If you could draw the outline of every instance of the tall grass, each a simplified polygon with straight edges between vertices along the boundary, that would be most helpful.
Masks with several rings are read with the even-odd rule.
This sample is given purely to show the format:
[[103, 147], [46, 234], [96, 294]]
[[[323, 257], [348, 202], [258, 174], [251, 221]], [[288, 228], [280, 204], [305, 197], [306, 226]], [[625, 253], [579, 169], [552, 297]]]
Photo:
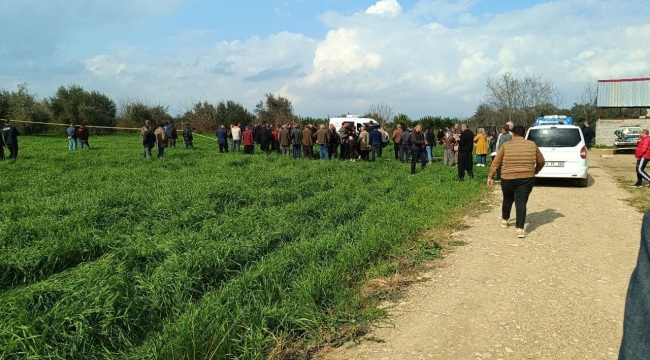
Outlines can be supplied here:
[[91, 137], [92, 152], [68, 152], [66, 138], [28, 137], [21, 139], [21, 155], [17, 164], [0, 164], [6, 189], [0, 209], [0, 299], [0, 357], [45, 359], [130, 358], [263, 358], [281, 344], [298, 339], [317, 339], [340, 326], [375, 318], [378, 312], [363, 307], [359, 290], [368, 270], [426, 229], [447, 223], [483, 193], [482, 181], [455, 183], [455, 169], [436, 164], [412, 178], [406, 165], [390, 161], [367, 163], [296, 161], [275, 155], [217, 154], [216, 146], [208, 141], [197, 141], [198, 150], [168, 149], [163, 159], [143, 159], [137, 136]]

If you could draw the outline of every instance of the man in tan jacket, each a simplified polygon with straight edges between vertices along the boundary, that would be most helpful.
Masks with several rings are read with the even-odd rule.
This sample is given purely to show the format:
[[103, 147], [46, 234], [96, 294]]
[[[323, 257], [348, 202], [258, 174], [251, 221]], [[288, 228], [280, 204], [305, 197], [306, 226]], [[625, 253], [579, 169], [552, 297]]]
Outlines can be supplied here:
[[156, 143], [158, 147], [158, 158], [163, 157], [165, 148], [166, 148], [166, 136], [165, 131], [163, 127], [163, 124], [160, 124], [156, 130], [155, 129], [154, 134], [156, 138]]
[[319, 150], [320, 160], [325, 160], [329, 159], [329, 154], [328, 154], [330, 138], [329, 130], [325, 128], [325, 125], [321, 124], [319, 129], [316, 133], [316, 142], [319, 146]]
[[302, 132], [302, 143], [303, 157], [307, 159], [312, 159], [313, 157], [313, 134], [311, 129], [311, 125], [309, 125], [305, 127], [305, 128]]
[[516, 226], [518, 238], [525, 238], [526, 234], [524, 229], [526, 217], [526, 208], [528, 199], [535, 183], [535, 175], [541, 171], [545, 164], [545, 160], [542, 154], [533, 141], [525, 140], [525, 127], [516, 125], [512, 130], [513, 136], [512, 140], [503, 144], [492, 163], [488, 178], [487, 185], [492, 186], [494, 182], [494, 177], [498, 170], [501, 169], [501, 184], [503, 196], [501, 224], [503, 228], [508, 228], [513, 201], [516, 207]]
[[392, 138], [394, 146], [395, 160], [399, 160], [399, 156], [400, 148], [401, 144], [400, 139], [403, 130], [402, 129], [401, 125], [397, 124], [397, 128], [393, 133]]

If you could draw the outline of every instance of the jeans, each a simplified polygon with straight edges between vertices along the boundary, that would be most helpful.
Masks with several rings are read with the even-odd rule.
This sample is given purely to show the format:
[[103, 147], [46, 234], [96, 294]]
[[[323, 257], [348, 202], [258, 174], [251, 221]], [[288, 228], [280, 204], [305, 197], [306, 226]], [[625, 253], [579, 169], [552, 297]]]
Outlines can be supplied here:
[[424, 169], [426, 165], [426, 159], [424, 155], [424, 151], [421, 149], [412, 149], [411, 152], [411, 174], [415, 174], [416, 172], [416, 164], [421, 158], [421, 168]]
[[487, 162], [487, 155], [484, 154], [480, 155], [477, 154], [476, 156], [477, 164], [480, 164], [485, 165]]
[[432, 163], [433, 158], [432, 155], [432, 146], [430, 145], [425, 146], [426, 152], [428, 158], [428, 162], [431, 163]]
[[219, 149], [220, 153], [228, 153], [228, 144], [226, 143], [222, 144], [219, 144]]
[[170, 148], [174, 147], [175, 148], [176, 143], [176, 139], [170, 138], [167, 139], [167, 144], [168, 146], [166, 147]]
[[301, 156], [301, 145], [293, 145], [293, 158], [295, 159], [299, 159]]
[[320, 155], [320, 160], [328, 160], [329, 158], [328, 145], [326, 144], [321, 144], [319, 145]]
[[408, 144], [403, 144], [400, 146], [399, 157], [400, 160], [403, 164], [406, 160], [407, 163], [409, 159], [409, 151], [410, 145]]
[[255, 145], [244, 145], [244, 154], [252, 155], [254, 152]]
[[291, 156], [290, 146], [282, 146], [281, 149], [282, 155], [287, 157]]
[[232, 140], [231, 149], [232, 152], [239, 152], [240, 150], [241, 140]]
[[627, 292], [623, 329], [623, 336], [618, 359], [621, 360], [639, 360], [646, 359], [650, 353], [650, 313], [650, 212], [647, 212], [644, 217], [641, 232], [641, 243], [639, 253], [635, 270], [632, 274]]
[[465, 172], [466, 170], [470, 178], [474, 177], [472, 166], [473, 166], [472, 155], [471, 153], [460, 153], [459, 151], [457, 165], [458, 169], [458, 176], [459, 180], [464, 180]]
[[637, 176], [637, 181], [635, 185], [637, 186], [641, 186], [644, 179], [645, 180], [649, 182], [650, 182], [650, 177], [645, 171], [645, 169], [647, 165], [650, 160], [649, 160], [641, 158], [637, 160], [636, 170]]
[[376, 161], [376, 157], [381, 157], [381, 150], [382, 144], [372, 144], [371, 150], [372, 152], [372, 160], [373, 162]]
[[400, 150], [401, 145], [398, 143], [394, 143], [394, 147], [395, 159], [396, 161], [399, 160], [399, 156]]
[[4, 161], [5, 159], [4, 147], [2, 146], [0, 146], [0, 161]]
[[185, 141], [185, 145], [186, 149], [194, 149], [193, 145], [193, 141]]
[[81, 147], [82, 151], [84, 149], [84, 145], [86, 146], [88, 150], [90, 150], [90, 146], [89, 145], [88, 140], [80, 140]]
[[69, 139], [69, 150], [76, 150], [77, 148], [77, 139]]
[[535, 177], [530, 177], [532, 178], [512, 179], [508, 180], [504, 179], [501, 180], [501, 186], [503, 195], [502, 212], [502, 219], [509, 220], [513, 202], [514, 202], [516, 209], [516, 228], [523, 229], [525, 224], [526, 216], [526, 209], [529, 196], [533, 189], [535, 182]]
[[158, 158], [162, 157], [164, 156], [164, 152], [165, 148], [160, 148], [159, 146], [158, 151]]

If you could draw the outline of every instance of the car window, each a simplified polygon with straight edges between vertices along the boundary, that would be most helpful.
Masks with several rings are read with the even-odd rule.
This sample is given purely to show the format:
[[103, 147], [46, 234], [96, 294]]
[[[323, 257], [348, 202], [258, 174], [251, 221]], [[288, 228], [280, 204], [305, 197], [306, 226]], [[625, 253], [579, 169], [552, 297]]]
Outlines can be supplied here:
[[539, 128], [537, 129], [530, 129], [527, 139], [535, 142], [538, 147], [575, 147], [582, 141], [580, 131], [578, 128]]

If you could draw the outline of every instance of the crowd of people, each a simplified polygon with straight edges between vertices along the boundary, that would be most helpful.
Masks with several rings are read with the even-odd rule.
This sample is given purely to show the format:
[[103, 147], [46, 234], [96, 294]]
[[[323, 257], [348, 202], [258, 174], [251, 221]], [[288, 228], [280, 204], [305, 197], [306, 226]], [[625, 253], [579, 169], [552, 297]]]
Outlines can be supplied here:
[[[140, 136], [143, 147], [143, 157], [148, 158], [152, 157], [152, 150], [156, 147], [158, 150], [157, 157], [163, 157], [166, 148], [175, 148], [178, 137], [178, 132], [173, 122], [160, 123], [154, 128], [148, 119], [140, 131]], [[194, 139], [190, 124], [188, 122], [183, 128], [182, 133], [183, 141], [186, 149], [194, 149]]]

